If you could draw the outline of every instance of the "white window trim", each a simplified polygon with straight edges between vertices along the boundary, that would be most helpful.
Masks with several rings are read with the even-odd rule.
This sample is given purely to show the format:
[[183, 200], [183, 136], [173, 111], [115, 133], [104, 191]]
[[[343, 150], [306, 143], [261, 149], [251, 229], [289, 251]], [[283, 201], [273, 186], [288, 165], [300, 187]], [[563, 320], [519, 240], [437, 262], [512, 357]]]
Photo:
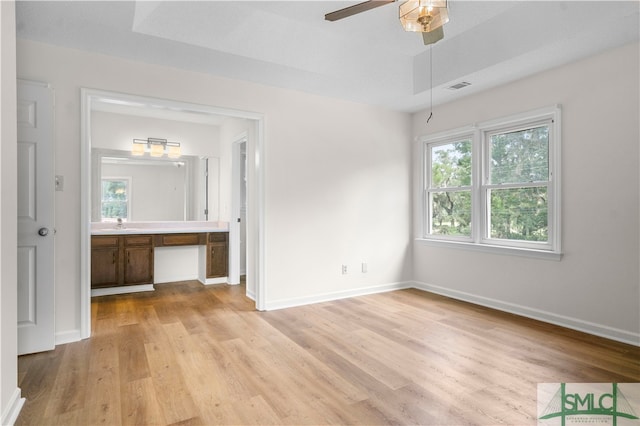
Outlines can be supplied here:
[[[129, 176], [120, 177], [122, 176], [104, 176], [99, 180], [101, 180], [100, 191], [101, 191], [100, 198], [100, 218], [102, 223], [106, 221], [102, 217], [102, 205], [103, 201], [102, 186], [102, 181], [108, 180], [115, 181], [127, 181], [127, 187], [128, 191], [127, 196], [127, 217], [122, 219], [126, 222], [130, 222], [131, 217], [132, 199], [132, 178]], [[111, 220], [107, 220], [106, 222], [113, 222]]]
[[[421, 198], [422, 229], [416, 241], [424, 245], [474, 250], [492, 253], [558, 260], [562, 258], [561, 241], [561, 111], [560, 104], [498, 119], [482, 122], [477, 124], [418, 138], [422, 145]], [[484, 176], [486, 172], [486, 134], [500, 130], [545, 123], [549, 124], [550, 137], [549, 156], [548, 206], [549, 214], [548, 231], [549, 241], [544, 243], [493, 239], [483, 234], [488, 232], [488, 225], [484, 185]], [[472, 136], [472, 238], [435, 235], [428, 235], [429, 228], [428, 187], [427, 171], [429, 166], [429, 147], [435, 145], [452, 141], [453, 139]]]
[[[429, 210], [427, 206], [431, 203], [429, 196], [429, 179], [426, 173], [423, 173], [422, 207], [425, 214], [423, 214], [423, 236], [431, 229], [431, 219], [430, 215], [425, 213]], [[430, 147], [449, 144], [453, 141], [458, 141], [468, 139], [472, 141], [472, 150], [473, 146], [474, 132], [463, 131], [452, 135], [448, 137], [442, 138], [429, 142]], [[434, 235], [429, 238], [450, 241], [469, 242], [473, 242], [473, 237], [444, 235]], [[469, 186], [457, 187], [446, 187], [440, 188], [444, 191], [452, 192], [465, 191], [469, 191], [473, 197], [474, 190], [473, 184]], [[426, 148], [426, 143], [423, 152], [423, 160], [424, 164], [423, 171], [426, 170], [426, 165], [432, 163], [431, 150]], [[472, 222], [472, 229], [474, 228]]]

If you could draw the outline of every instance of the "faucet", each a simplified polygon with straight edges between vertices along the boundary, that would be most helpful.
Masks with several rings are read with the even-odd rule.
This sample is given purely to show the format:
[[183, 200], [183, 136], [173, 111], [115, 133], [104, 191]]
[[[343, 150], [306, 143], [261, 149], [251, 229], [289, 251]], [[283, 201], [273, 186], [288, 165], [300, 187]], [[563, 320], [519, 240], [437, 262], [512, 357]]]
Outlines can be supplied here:
[[117, 223], [116, 228], [119, 229], [123, 229], [123, 223], [122, 218], [118, 217], [120, 218], [117, 218]]

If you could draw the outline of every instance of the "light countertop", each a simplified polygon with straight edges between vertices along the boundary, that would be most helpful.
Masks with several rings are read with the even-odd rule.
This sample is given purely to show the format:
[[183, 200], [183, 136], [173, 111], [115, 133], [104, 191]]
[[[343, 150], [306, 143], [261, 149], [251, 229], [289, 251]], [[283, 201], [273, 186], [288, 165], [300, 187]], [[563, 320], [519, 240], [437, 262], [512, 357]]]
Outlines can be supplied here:
[[118, 228], [116, 223], [95, 222], [91, 223], [91, 235], [116, 235], [139, 234], [158, 234], [181, 233], [221, 232], [229, 232], [229, 227], [228, 222], [187, 221], [179, 222], [175, 220], [170, 222], [124, 222], [121, 228]]

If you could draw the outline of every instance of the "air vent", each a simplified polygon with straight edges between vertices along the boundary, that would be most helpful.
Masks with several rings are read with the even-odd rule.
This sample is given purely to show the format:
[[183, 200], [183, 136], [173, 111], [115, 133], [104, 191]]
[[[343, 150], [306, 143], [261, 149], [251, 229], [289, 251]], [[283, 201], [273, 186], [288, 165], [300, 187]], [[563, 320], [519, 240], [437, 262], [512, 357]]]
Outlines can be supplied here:
[[453, 90], [458, 90], [467, 86], [471, 85], [471, 83], [462, 81], [464, 82], [457, 83], [447, 88]]

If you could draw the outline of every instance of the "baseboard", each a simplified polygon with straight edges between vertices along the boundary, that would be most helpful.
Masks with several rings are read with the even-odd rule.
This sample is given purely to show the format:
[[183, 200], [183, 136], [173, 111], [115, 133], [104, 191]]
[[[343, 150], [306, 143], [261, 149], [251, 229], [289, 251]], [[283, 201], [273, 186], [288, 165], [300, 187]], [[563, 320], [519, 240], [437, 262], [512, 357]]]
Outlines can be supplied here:
[[420, 290], [487, 307], [556, 325], [636, 346], [640, 346], [640, 334], [631, 332], [586, 321], [524, 306], [468, 293], [428, 284], [420, 282], [413, 282], [412, 287]]
[[226, 284], [228, 280], [228, 277], [220, 277], [216, 278], [207, 278], [203, 281], [202, 279], [198, 278], [196, 279], [199, 281], [204, 285], [222, 284]]
[[256, 301], [255, 293], [249, 290], [246, 291], [246, 296], [250, 299], [254, 301]]
[[25, 398], [21, 398], [21, 392], [20, 388], [16, 388], [13, 393], [6, 407], [3, 408], [2, 415], [0, 422], [1, 425], [6, 426], [6, 425], [10, 426], [14, 425], [23, 406], [25, 402]]
[[272, 301], [266, 303], [265, 310], [275, 310], [324, 302], [360, 296], [409, 288], [413, 287], [413, 282], [400, 282], [350, 290], [319, 294], [307, 297], [302, 297]]
[[141, 285], [122, 286], [116, 287], [110, 287], [94, 289], [91, 290], [91, 297], [110, 295], [132, 293], [137, 292], [150, 291], [154, 291], [153, 284], [143, 284]]
[[159, 278], [156, 275], [154, 278], [154, 284], [159, 284], [175, 282], [186, 281], [199, 280], [199, 276], [197, 274], [193, 275], [186, 275], [176, 275], [172, 276], [168, 275], [165, 275]]
[[81, 334], [80, 330], [73, 330], [69, 331], [61, 332], [55, 334], [55, 346], [59, 345], [64, 344], [75, 342], [82, 340]]

